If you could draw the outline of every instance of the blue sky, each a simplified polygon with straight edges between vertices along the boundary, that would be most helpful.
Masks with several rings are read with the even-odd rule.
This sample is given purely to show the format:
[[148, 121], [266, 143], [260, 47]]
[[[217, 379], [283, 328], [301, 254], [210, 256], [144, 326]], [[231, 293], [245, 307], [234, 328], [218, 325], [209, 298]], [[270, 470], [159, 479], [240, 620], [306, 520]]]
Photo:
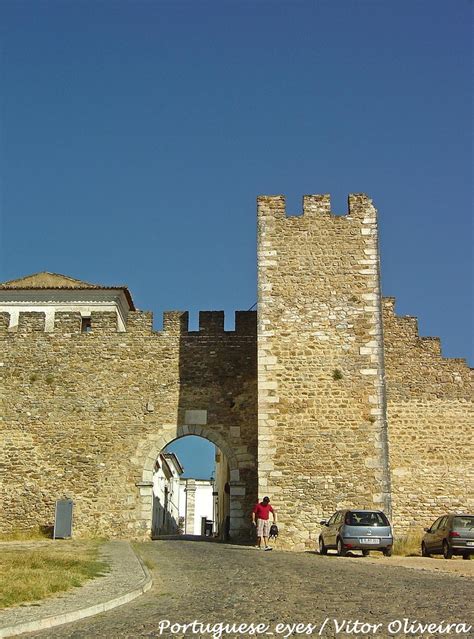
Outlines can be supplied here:
[[155, 311], [155, 327], [160, 328], [163, 309], [188, 309], [195, 326], [199, 309], [225, 309], [230, 328], [234, 309], [249, 309], [256, 300], [255, 201], [256, 195], [286, 193], [289, 213], [299, 213], [303, 193], [331, 192], [335, 213], [344, 213], [348, 192], [368, 192], [380, 212], [383, 294], [396, 296], [398, 313], [419, 316], [421, 334], [441, 337], [444, 356], [469, 358], [473, 366], [472, 259], [471, 6], [469, 0], [389, 0], [184, 2], [103, 1], [49, 2], [3, 0], [0, 7], [1, 68], [0, 169], [2, 236], [1, 281], [46, 269], [106, 285], [128, 284], [138, 308]]
[[174, 452], [178, 457], [183, 467], [184, 471], [182, 475], [183, 478], [210, 479], [214, 469], [216, 447], [204, 438], [192, 435], [181, 438], [176, 440], [166, 447], [166, 452]]

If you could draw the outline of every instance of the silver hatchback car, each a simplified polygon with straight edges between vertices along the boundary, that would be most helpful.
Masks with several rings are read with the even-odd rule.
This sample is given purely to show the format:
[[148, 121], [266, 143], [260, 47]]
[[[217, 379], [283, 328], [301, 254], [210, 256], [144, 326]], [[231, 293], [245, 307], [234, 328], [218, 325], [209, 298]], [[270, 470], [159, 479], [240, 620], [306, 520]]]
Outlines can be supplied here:
[[370, 550], [382, 551], [385, 556], [392, 556], [393, 537], [392, 528], [386, 516], [382, 511], [347, 509], [338, 511], [328, 520], [322, 520], [320, 523], [323, 527], [319, 537], [319, 553], [323, 555], [327, 554], [328, 549], [336, 549], [339, 556], [345, 556], [348, 550], [361, 550], [364, 556], [369, 555]]
[[454, 555], [462, 555], [464, 559], [469, 559], [474, 553], [474, 514], [468, 514], [454, 513], [441, 516], [432, 524], [430, 528], [425, 528], [425, 534], [421, 543], [422, 556], [428, 557], [432, 554], [442, 553], [445, 559], [450, 559]]

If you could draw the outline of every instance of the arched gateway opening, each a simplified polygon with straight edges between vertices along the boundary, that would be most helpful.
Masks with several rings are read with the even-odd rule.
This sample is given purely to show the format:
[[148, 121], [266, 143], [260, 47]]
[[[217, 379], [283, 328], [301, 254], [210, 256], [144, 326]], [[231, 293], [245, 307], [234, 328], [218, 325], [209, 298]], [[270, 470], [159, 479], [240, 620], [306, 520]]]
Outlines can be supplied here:
[[203, 437], [190, 434], [175, 440], [162, 451], [155, 463], [153, 482], [153, 504], [151, 533], [153, 539], [178, 535], [195, 536], [228, 541], [230, 532], [230, 470], [226, 456], [216, 445]]
[[[184, 425], [176, 427], [164, 427], [160, 429], [161, 433], [149, 438], [141, 480], [137, 484], [140, 500], [140, 528], [146, 536], [153, 537], [172, 533], [171, 529], [173, 525], [167, 518], [166, 512], [171, 510], [165, 502], [169, 497], [169, 493], [161, 489], [158, 483], [159, 478], [163, 475], [161, 467], [166, 460], [166, 450], [170, 444], [190, 435], [196, 435], [214, 444], [217, 452], [213, 487], [214, 507], [212, 533], [222, 540], [245, 540], [249, 538], [250, 512], [255, 496], [256, 478], [255, 473], [256, 465], [252, 455], [240, 448], [236, 451], [223, 435], [209, 427], [200, 425]], [[193, 486], [191, 481], [185, 488], [186, 492], [185, 499], [188, 499], [189, 518], [191, 517], [193, 496]], [[187, 534], [196, 534], [196, 528], [188, 522], [179, 532]]]

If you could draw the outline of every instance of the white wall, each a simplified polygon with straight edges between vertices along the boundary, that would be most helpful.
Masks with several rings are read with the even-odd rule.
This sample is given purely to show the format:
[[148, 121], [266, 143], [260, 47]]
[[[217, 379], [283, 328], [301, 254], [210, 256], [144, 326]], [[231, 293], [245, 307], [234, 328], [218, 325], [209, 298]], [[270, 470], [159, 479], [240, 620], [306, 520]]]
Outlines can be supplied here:
[[179, 517], [181, 517], [185, 518], [186, 516], [186, 491], [185, 493], [186, 485], [186, 480], [181, 478], [179, 486]]
[[212, 483], [208, 481], [204, 481], [196, 480], [195, 507], [195, 513], [194, 534], [199, 535], [201, 534], [201, 521], [202, 517], [206, 517], [206, 519], [211, 520], [213, 519], [213, 496], [212, 498], [213, 487]]
[[[201, 535], [201, 522], [203, 516], [212, 521], [214, 516], [213, 509], [213, 481], [207, 480], [180, 479], [180, 516], [185, 517], [185, 529], [188, 534]], [[192, 483], [193, 489], [191, 493], [186, 491], [188, 481]], [[190, 503], [190, 499], [194, 501], [194, 505]], [[188, 521], [191, 516], [194, 521]]]
[[152, 535], [167, 534], [176, 534], [178, 531], [179, 517], [180, 486], [179, 471], [171, 464], [172, 477], [168, 478], [165, 474], [162, 467], [164, 461], [161, 455], [159, 459], [160, 468], [154, 472], [153, 479], [153, 498]]
[[129, 308], [128, 303], [123, 292], [114, 290], [34, 290], [30, 291], [26, 290], [5, 289], [0, 291], [0, 311], [10, 313], [10, 329], [18, 326], [18, 317], [20, 312], [45, 312], [45, 330], [49, 332], [54, 330], [55, 311], [70, 312], [80, 312], [83, 317], [90, 317], [92, 311], [116, 311], [118, 323], [118, 331], [125, 332], [125, 323]]

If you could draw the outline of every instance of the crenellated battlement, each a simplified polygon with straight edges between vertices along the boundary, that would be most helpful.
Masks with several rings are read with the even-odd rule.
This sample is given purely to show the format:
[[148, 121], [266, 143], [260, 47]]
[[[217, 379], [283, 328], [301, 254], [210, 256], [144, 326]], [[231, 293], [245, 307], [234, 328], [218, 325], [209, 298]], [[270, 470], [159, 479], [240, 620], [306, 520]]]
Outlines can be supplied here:
[[316, 194], [312, 195], [303, 195], [303, 216], [309, 216], [325, 214], [330, 215], [331, 213], [331, 201], [330, 194]]
[[[447, 362], [469, 368], [467, 364], [467, 360], [464, 358], [444, 358]], [[474, 368], [469, 370], [474, 371]]]
[[93, 311], [91, 314], [91, 330], [94, 334], [99, 335], [114, 333], [118, 330], [117, 314], [112, 311]]
[[400, 316], [396, 314], [396, 298], [392, 297], [384, 297], [382, 300], [382, 310], [387, 319], [389, 318], [396, 322], [400, 328], [400, 331], [404, 333], [405, 337], [411, 339], [416, 340], [421, 339], [418, 330], [418, 318], [414, 316]]
[[235, 331], [226, 331], [224, 327], [225, 317], [224, 311], [199, 311], [199, 331], [189, 331], [189, 312], [173, 311], [164, 312], [163, 332], [167, 332], [171, 331], [192, 336], [208, 336], [227, 335], [256, 336], [257, 332], [257, 315], [256, 311], [235, 311]]
[[53, 333], [72, 334], [77, 334], [81, 333], [82, 325], [82, 317], [80, 312], [57, 312], [55, 313]]
[[24, 334], [40, 332], [45, 332], [45, 321], [46, 317], [44, 312], [21, 312], [19, 316], [17, 332], [20, 334]]
[[[164, 311], [163, 316], [163, 331], [153, 331], [153, 312], [133, 311], [128, 314], [125, 332], [120, 332], [121, 335], [127, 334], [139, 337], [164, 334], [169, 335], [211, 336], [224, 335], [256, 336], [257, 330], [256, 311], [235, 311], [235, 331], [226, 331], [224, 327], [225, 316], [223, 311], [199, 311], [199, 331], [189, 331], [189, 313], [185, 311]], [[118, 333], [118, 327], [117, 314], [112, 311], [92, 311], [90, 318], [90, 323], [84, 324], [84, 318], [80, 312], [66, 312], [56, 311], [54, 325], [48, 331], [45, 322], [45, 312], [19, 312], [18, 325], [10, 328], [10, 314], [5, 312], [0, 313], [0, 333], [23, 337], [30, 334], [48, 333], [50, 335], [83, 335], [87, 337], [100, 337]]]
[[420, 337], [421, 342], [421, 346], [427, 351], [439, 356], [441, 356], [441, 343], [439, 337]]
[[407, 338], [416, 340], [420, 339], [418, 323], [418, 318], [414, 316], [410, 316], [396, 316], [396, 319], [400, 324], [404, 333]]
[[6, 332], [8, 329], [10, 322], [10, 314], [5, 312], [0, 312], [0, 332]]
[[134, 335], [141, 336], [150, 335], [153, 331], [153, 313], [145, 311], [133, 311], [128, 314], [126, 322], [126, 332]]
[[395, 315], [395, 310], [396, 298], [394, 297], [383, 297], [382, 300], [382, 307], [383, 311], [389, 314], [394, 315]]
[[[396, 297], [384, 297], [382, 300], [382, 307], [385, 319], [385, 324], [390, 326], [390, 334], [389, 343], [391, 348], [395, 347], [398, 340], [403, 339], [404, 342], [420, 348], [423, 352], [430, 354], [436, 357], [441, 361], [445, 363], [462, 365], [467, 368], [467, 363], [465, 359], [461, 358], [447, 358], [442, 356], [442, 352], [441, 341], [439, 337], [425, 336], [419, 336], [418, 318], [413, 316], [398, 316], [395, 309], [396, 303]], [[395, 335], [393, 330], [397, 326]]]
[[303, 215], [287, 215], [286, 206], [286, 199], [284, 195], [260, 196], [257, 199], [257, 209], [259, 218], [267, 218], [272, 217], [278, 219], [292, 219], [301, 217], [306, 218], [326, 216], [339, 219], [352, 219], [356, 218], [363, 219], [375, 219], [376, 215], [376, 210], [373, 205], [372, 201], [365, 193], [357, 193], [348, 195], [348, 208], [345, 215], [335, 215], [331, 209], [331, 199], [330, 194], [316, 194], [304, 195], [302, 199], [302, 209]]
[[250, 335], [257, 335], [257, 311], [235, 311], [235, 331], [237, 334]]
[[224, 332], [224, 311], [199, 311], [199, 332], [211, 334], [222, 333]]

